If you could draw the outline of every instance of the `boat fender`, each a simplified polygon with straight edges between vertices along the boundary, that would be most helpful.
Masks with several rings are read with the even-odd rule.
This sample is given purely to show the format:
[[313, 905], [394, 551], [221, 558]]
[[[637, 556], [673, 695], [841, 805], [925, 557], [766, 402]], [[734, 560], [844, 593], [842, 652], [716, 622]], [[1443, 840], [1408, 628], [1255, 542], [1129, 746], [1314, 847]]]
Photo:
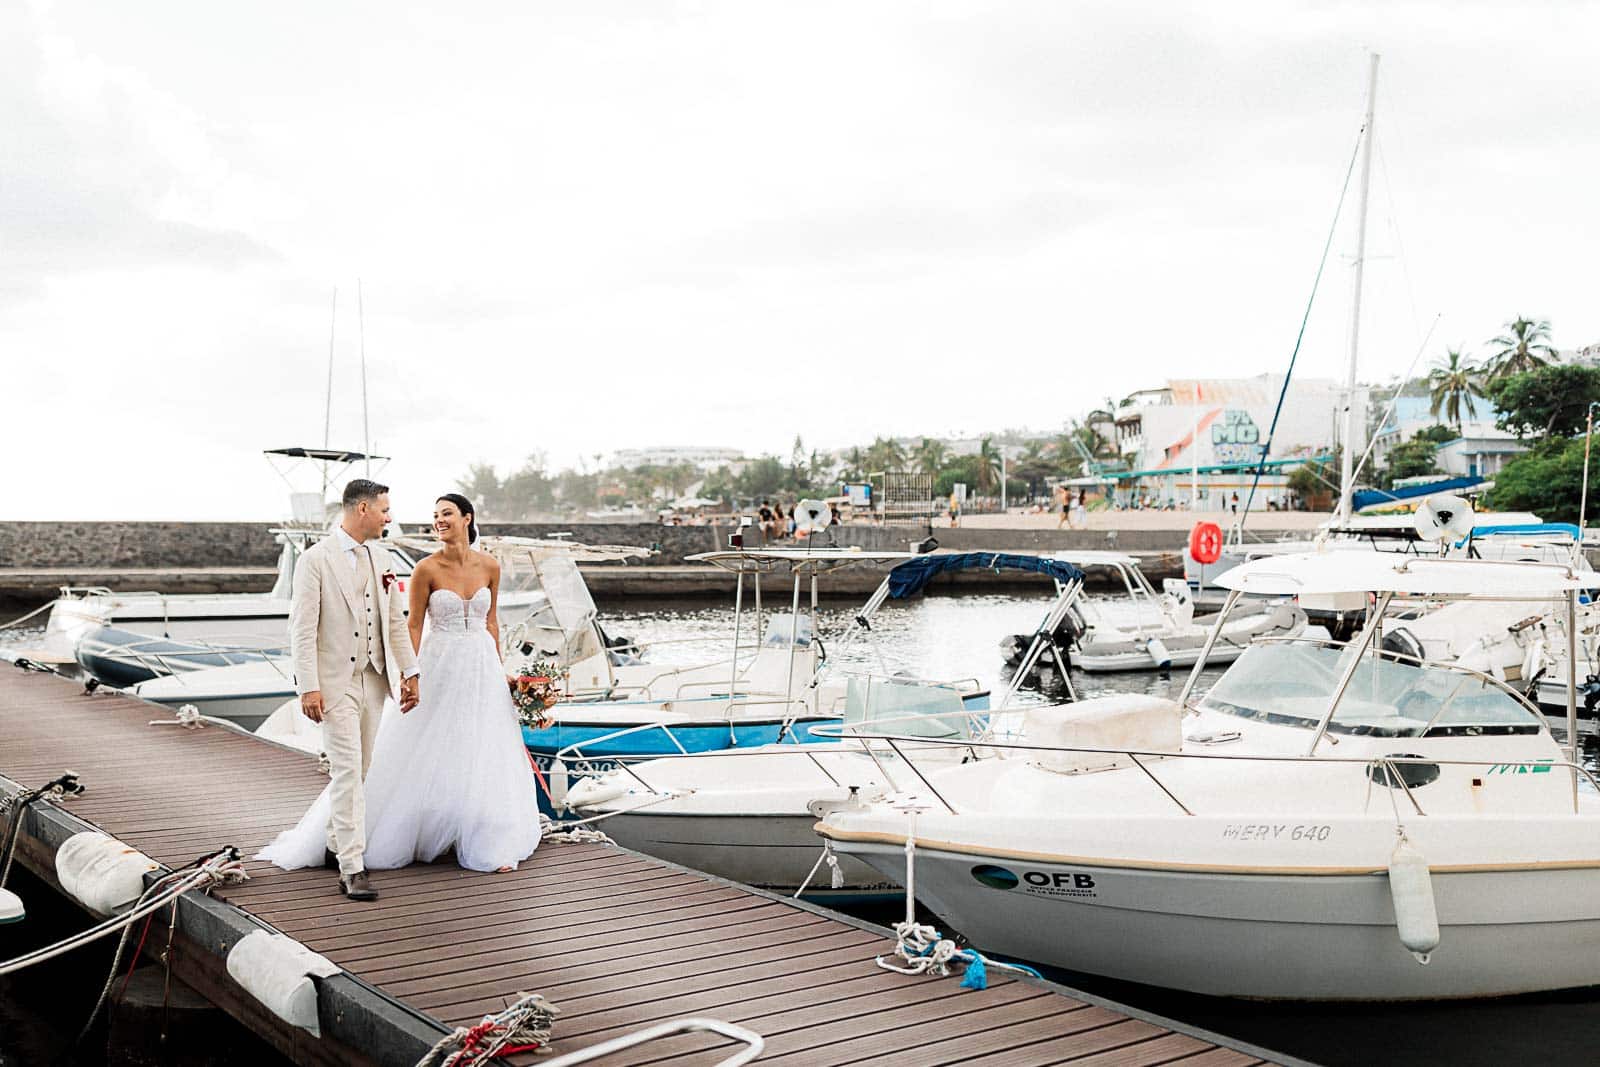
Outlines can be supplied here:
[[591, 807], [608, 803], [626, 795], [629, 790], [627, 785], [618, 774], [580, 777], [565, 794], [565, 807], [571, 809]]
[[1145, 650], [1157, 667], [1164, 670], [1170, 668], [1172, 660], [1171, 654], [1163, 642], [1157, 637], [1150, 637], [1145, 645]]
[[565, 812], [568, 808], [567, 798], [569, 790], [569, 773], [565, 763], [559, 759], [552, 759], [549, 775], [549, 791], [552, 807], [558, 812]]
[[1423, 856], [1402, 834], [1391, 855], [1388, 868], [1390, 888], [1400, 940], [1420, 964], [1426, 965], [1441, 941], [1429, 868]]
[[98, 831], [85, 831], [70, 836], [57, 850], [55, 861], [57, 879], [65, 892], [94, 913], [107, 915], [120, 911], [136, 902], [144, 892], [146, 874], [161, 869], [155, 861], [127, 845]]
[[1541, 635], [1536, 637], [1528, 643], [1521, 668], [1521, 679], [1533, 679], [1547, 667], [1545, 638]]
[[226, 966], [229, 976], [262, 1005], [281, 1019], [320, 1038], [320, 1027], [317, 1006], [317, 988], [312, 978], [326, 978], [339, 973], [342, 968], [298, 942], [280, 933], [257, 929], [243, 938], [227, 953]]

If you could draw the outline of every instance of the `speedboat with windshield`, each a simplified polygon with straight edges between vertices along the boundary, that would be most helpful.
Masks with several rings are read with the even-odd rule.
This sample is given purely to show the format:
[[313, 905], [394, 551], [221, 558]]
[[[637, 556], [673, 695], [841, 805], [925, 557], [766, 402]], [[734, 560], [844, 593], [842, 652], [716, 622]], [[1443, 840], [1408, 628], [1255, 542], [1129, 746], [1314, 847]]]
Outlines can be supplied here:
[[[895, 892], [895, 882], [858, 860], [823, 855], [813, 827], [818, 813], [886, 787], [885, 769], [900, 760], [890, 744], [862, 745], [790, 735], [780, 743], [736, 747], [643, 760], [602, 761], [598, 769], [587, 756], [588, 746], [577, 743], [558, 754], [563, 773], [584, 774], [560, 799], [583, 819], [601, 822], [607, 833], [627, 847], [742, 883], [816, 897], [863, 897]], [[969, 706], [957, 687], [865, 672], [844, 673], [842, 702], [833, 721], [854, 727], [890, 721], [900, 730], [953, 741], [971, 738], [1016, 713], [1007, 711], [1036, 660], [1057, 654], [1052, 636], [1082, 593], [1083, 572], [1057, 559], [983, 552], [916, 556], [897, 565], [886, 577], [855, 628], [861, 633], [885, 598], [903, 599], [916, 594], [938, 575], [968, 569], [1027, 571], [1055, 578], [1057, 588], [1006, 685], [983, 707]], [[957, 747], [939, 750], [945, 766], [957, 766], [966, 752]]]
[[[1068, 620], [1072, 662], [1086, 672], [1149, 671], [1192, 666], [1207, 641], [1213, 617], [1196, 616], [1194, 601], [1185, 582], [1168, 578], [1158, 594], [1133, 556], [1107, 551], [1058, 552], [1052, 557], [1080, 568], [1100, 568], [1112, 573], [1114, 588], [1119, 582], [1126, 596], [1104, 595], [1077, 601]], [[1306, 630], [1306, 615], [1290, 603], [1261, 603], [1237, 610], [1214, 645], [1210, 658], [1215, 665], [1230, 662], [1257, 637], [1294, 637]]]
[[[565, 540], [493, 536], [481, 538], [479, 547], [495, 556], [501, 565], [500, 613], [502, 650], [509, 664], [532, 659], [559, 664], [579, 678], [605, 686], [639, 656], [616, 650], [614, 640], [602, 629], [596, 608], [577, 566], [578, 562], [616, 562], [646, 556], [649, 550], [627, 546], [587, 545]], [[201, 713], [289, 743], [320, 746], [320, 731], [302, 729], [287, 644], [273, 655], [229, 654], [236, 662], [208, 666], [205, 654], [195, 653], [186, 658], [160, 649], [161, 641], [153, 639], [121, 649], [125, 669], [164, 667], [131, 687], [139, 697], [175, 708], [191, 705]], [[402, 536], [386, 541], [394, 559], [402, 593], [416, 562], [438, 546], [431, 537]]]
[[[1205, 693], [1197, 685], [1203, 658], [1177, 701], [1126, 694], [1028, 710], [1021, 739], [988, 738], [983, 757], [951, 767], [941, 751], [975, 744], [892, 734], [880, 723], [872, 737], [904, 753], [891, 789], [827, 812], [816, 827], [833, 852], [915, 885], [916, 897], [982, 950], [1128, 981], [1215, 995], [1292, 1000], [1393, 1000], [1501, 996], [1600, 984], [1600, 796], [1592, 779], [1524, 697], [1491, 675], [1383, 650], [1388, 608], [1402, 600], [1545, 600], [1575, 619], [1579, 599], [1600, 584], [1595, 572], [1561, 565], [1323, 551], [1241, 564], [1219, 580], [1230, 590], [1224, 614], [1245, 594], [1304, 597], [1356, 593], [1374, 598], [1366, 623], [1353, 640], [1259, 640]], [[1568, 724], [1575, 721], [1576, 678], [1568, 673]]]

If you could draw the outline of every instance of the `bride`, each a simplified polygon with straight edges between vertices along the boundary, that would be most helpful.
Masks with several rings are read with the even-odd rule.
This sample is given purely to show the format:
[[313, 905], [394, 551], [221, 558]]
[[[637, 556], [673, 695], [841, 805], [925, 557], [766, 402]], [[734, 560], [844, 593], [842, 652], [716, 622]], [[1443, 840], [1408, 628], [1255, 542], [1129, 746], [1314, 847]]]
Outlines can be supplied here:
[[[387, 869], [433, 860], [453, 847], [460, 865], [473, 870], [507, 872], [532, 854], [541, 839], [534, 779], [499, 656], [497, 607], [500, 567], [492, 556], [471, 547], [477, 536], [474, 509], [466, 497], [449, 493], [437, 499], [433, 527], [445, 546], [418, 564], [409, 582], [409, 628], [421, 671], [421, 699], [409, 713], [387, 704], [379, 729], [365, 783], [366, 868]], [[287, 870], [323, 863], [330, 809], [330, 794], [326, 788], [299, 822], [256, 856]]]

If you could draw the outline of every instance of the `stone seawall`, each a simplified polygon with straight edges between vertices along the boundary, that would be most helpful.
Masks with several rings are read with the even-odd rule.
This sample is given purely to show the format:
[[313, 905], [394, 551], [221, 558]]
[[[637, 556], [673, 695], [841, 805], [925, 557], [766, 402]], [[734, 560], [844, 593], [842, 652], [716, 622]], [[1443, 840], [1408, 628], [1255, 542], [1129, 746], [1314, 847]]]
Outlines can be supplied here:
[[[271, 567], [279, 553], [265, 522], [17, 522], [0, 522], [0, 569], [22, 570], [236, 568]], [[848, 525], [832, 529], [839, 545], [899, 550], [931, 533], [945, 550], [987, 550], [1041, 552], [1071, 549], [1113, 549], [1135, 553], [1179, 551], [1185, 535], [1169, 530], [1102, 531], [962, 528]], [[578, 542], [657, 547], [652, 565], [678, 565], [689, 555], [725, 547], [731, 526], [666, 526], [642, 523], [541, 523], [533, 524], [484, 524], [483, 532], [543, 537], [565, 532]], [[1277, 531], [1256, 532], [1262, 540], [1277, 539]]]

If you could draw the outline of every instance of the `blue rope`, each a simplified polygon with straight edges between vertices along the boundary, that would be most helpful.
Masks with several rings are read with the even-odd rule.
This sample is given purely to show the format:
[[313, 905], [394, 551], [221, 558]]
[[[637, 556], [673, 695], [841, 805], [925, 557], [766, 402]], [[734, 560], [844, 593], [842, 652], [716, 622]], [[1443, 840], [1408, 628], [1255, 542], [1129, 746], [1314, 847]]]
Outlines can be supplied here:
[[[988, 959], [976, 950], [968, 948], [955, 952], [951, 960], [967, 963], [960, 986], [965, 989], [986, 990], [988, 981], [987, 966], [991, 965], [1000, 969], [1019, 972], [1042, 980], [1042, 975], [1036, 970], [1025, 965], [1007, 963]], [[916, 956], [932, 955], [935, 946], [939, 941], [944, 940], [943, 935], [935, 934], [935, 940], [922, 949]]]
[[[1351, 156], [1333, 219], [1325, 243], [1288, 367], [1270, 425], [1266, 443], [1261, 453], [1261, 461], [1265, 462], [1270, 450], [1311, 312], [1336, 231], [1365, 130], [1364, 123]], [[1239, 515], [1235, 531], [1240, 540], [1264, 466], [1257, 466], [1250, 487], [1244, 509]], [[1353, 402], [1353, 396], [1346, 401]]]

